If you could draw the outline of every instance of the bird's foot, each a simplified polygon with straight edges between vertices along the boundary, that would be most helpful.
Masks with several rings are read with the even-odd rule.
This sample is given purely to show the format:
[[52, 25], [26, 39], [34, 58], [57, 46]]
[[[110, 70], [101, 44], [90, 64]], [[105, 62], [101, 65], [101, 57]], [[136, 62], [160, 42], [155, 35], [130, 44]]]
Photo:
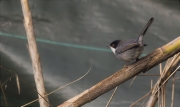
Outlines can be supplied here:
[[138, 61], [140, 59], [138, 58], [135, 60]]
[[124, 66], [124, 68], [127, 68], [131, 63], [132, 62], [127, 62]]
[[126, 68], [128, 65], [126, 64], [122, 67]]

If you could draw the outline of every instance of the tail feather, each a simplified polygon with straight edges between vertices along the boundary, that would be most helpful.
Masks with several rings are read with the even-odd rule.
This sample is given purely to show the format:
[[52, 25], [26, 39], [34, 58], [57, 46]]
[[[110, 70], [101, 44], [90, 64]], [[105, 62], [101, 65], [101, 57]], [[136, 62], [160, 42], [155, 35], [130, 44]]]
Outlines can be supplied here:
[[147, 23], [146, 25], [140, 34], [138, 38], [138, 41], [141, 42], [143, 41], [143, 37], [152, 23], [154, 20], [153, 16]]

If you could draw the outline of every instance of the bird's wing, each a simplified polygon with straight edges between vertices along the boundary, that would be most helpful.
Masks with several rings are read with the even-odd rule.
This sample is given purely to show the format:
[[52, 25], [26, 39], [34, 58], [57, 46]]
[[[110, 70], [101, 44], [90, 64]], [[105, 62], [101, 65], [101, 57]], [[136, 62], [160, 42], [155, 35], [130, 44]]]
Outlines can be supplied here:
[[127, 45], [124, 47], [122, 48], [124, 49], [121, 49], [120, 53], [122, 53], [137, 46], [139, 46], [139, 44], [135, 42], [133, 43], [131, 43]]

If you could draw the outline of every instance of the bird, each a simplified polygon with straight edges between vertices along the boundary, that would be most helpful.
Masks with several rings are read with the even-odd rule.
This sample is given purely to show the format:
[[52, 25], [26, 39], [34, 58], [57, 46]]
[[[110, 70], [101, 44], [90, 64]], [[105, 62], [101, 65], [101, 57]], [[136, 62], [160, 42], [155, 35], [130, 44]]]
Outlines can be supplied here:
[[110, 48], [117, 58], [122, 60], [126, 62], [125, 66], [130, 64], [135, 61], [138, 61], [139, 59], [139, 57], [142, 53], [145, 46], [147, 46], [147, 44], [143, 43], [143, 40], [144, 36], [146, 33], [151, 24], [152, 24], [154, 20], [153, 16], [147, 23], [146, 25], [138, 37], [134, 39], [124, 40], [114, 40], [108, 47]]

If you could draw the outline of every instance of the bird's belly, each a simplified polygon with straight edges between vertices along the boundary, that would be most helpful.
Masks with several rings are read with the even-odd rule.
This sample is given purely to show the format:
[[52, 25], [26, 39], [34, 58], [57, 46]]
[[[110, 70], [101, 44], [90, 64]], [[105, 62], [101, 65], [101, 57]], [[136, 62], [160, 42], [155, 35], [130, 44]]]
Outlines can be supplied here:
[[117, 57], [122, 60], [126, 61], [131, 62], [135, 60], [142, 54], [143, 48], [141, 47], [136, 47], [138, 48], [131, 49], [119, 54]]

